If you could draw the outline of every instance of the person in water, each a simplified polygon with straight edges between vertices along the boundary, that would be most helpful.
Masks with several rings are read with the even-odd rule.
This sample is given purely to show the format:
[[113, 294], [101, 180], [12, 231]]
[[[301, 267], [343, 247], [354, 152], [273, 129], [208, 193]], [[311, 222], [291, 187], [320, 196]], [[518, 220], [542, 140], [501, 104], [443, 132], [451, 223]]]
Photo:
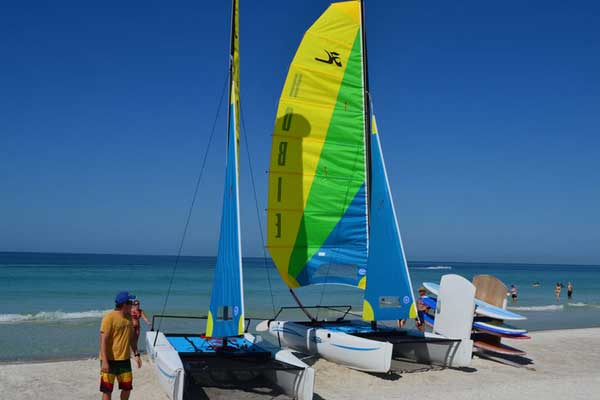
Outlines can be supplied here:
[[557, 302], [560, 301], [561, 287], [563, 286], [559, 283], [557, 283], [555, 287], [555, 294]]
[[140, 333], [140, 319], [143, 319], [148, 326], [150, 323], [143, 309], [140, 308], [140, 302], [137, 298], [133, 303], [131, 310], [131, 316], [133, 325], [134, 335], [134, 339], [137, 343]]
[[512, 299], [512, 303], [516, 303], [517, 301], [518, 291], [515, 285], [513, 285], [515, 284], [511, 285], [510, 294]]
[[425, 287], [420, 287], [418, 291], [419, 293], [419, 297], [417, 301], [417, 315], [416, 324], [418, 329], [423, 332], [425, 331], [425, 321], [424, 316], [430, 308], [425, 304], [422, 299], [427, 296], [427, 291]]
[[573, 287], [573, 286], [572, 282], [569, 281], [567, 285], [567, 295], [569, 300], [572, 299]]
[[131, 315], [132, 301], [136, 297], [126, 292], [119, 292], [115, 299], [115, 309], [107, 314], [102, 318], [100, 330], [100, 357], [101, 362], [100, 387], [102, 394], [102, 400], [111, 400], [115, 378], [118, 380], [121, 400], [128, 400], [132, 389], [132, 381], [131, 354], [133, 354], [138, 368], [141, 368], [142, 363], [137, 346], [137, 341], [133, 340], [134, 336]]

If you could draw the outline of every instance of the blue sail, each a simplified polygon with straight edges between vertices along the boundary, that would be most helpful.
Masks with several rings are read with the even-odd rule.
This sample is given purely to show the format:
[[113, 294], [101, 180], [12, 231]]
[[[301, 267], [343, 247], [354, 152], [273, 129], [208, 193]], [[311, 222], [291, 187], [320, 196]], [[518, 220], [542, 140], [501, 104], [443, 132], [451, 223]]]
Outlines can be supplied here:
[[379, 136], [377, 130], [374, 116], [373, 115], [371, 141], [371, 175], [370, 188], [371, 192], [370, 203], [370, 229], [366, 285], [363, 306], [363, 320], [367, 321], [382, 320], [393, 320], [416, 317], [413, 292], [391, 193], [388, 180]]
[[241, 252], [239, 201], [238, 153], [237, 149], [238, 145], [236, 130], [237, 125], [235, 119], [235, 104], [231, 104], [230, 108], [226, 174], [217, 261], [215, 270], [206, 330], [206, 335], [210, 337], [224, 337], [241, 335], [244, 330], [243, 286]]

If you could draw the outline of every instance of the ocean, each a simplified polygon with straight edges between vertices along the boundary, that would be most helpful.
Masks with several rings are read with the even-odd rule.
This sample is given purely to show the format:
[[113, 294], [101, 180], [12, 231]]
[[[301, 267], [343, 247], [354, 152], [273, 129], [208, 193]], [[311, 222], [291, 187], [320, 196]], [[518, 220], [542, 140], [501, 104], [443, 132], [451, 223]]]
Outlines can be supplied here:
[[[162, 310], [173, 268], [175, 256], [161, 256], [22, 253], [0, 253], [0, 361], [67, 359], [94, 356], [98, 355], [98, 334], [101, 315], [113, 307], [114, 294], [122, 290], [129, 290], [140, 298], [142, 307], [150, 318]], [[477, 274], [490, 274], [496, 276], [509, 286], [514, 283], [519, 289], [518, 304], [509, 304], [509, 308], [529, 318], [515, 325], [532, 330], [595, 327], [600, 326], [600, 266], [520, 264], [445, 262], [409, 262], [411, 276], [415, 290], [425, 281], [439, 282], [442, 275], [450, 273], [458, 274], [470, 279]], [[180, 315], [206, 315], [215, 262], [215, 257], [182, 257], [175, 273], [171, 293], [164, 313]], [[296, 305], [270, 261], [260, 258], [244, 258], [244, 280], [246, 317], [270, 319], [279, 307]], [[340, 286], [329, 285], [303, 288], [296, 291], [304, 304], [352, 305], [354, 311], [360, 312], [362, 301], [361, 290]], [[554, 296], [554, 285], [561, 281], [565, 286], [559, 303]], [[569, 302], [566, 298], [566, 285], [569, 280], [574, 284], [574, 297]], [[533, 282], [540, 282], [540, 287], [532, 287]]]

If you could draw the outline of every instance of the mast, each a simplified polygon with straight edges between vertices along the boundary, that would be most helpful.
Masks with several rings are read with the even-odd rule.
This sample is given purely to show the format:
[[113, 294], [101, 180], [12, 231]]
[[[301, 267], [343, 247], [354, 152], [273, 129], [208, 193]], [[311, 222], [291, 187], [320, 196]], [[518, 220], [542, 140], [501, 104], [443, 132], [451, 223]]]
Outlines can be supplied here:
[[365, 150], [366, 170], [365, 185], [367, 200], [367, 232], [370, 233], [370, 215], [371, 193], [372, 167], [371, 166], [371, 117], [370, 94], [369, 86], [368, 63], [365, 21], [364, 4], [364, 0], [360, 0], [360, 6], [361, 16], [360, 20], [361, 26], [361, 39], [363, 59], [362, 65], [363, 67], [363, 90], [365, 121], [364, 127], [365, 133]]
[[233, 0], [232, 5], [230, 58], [229, 65], [229, 101], [226, 164], [219, 244], [207, 321], [206, 332], [206, 337], [219, 337], [224, 338], [243, 334], [244, 328], [244, 310], [242, 256], [240, 223], [238, 146], [239, 140], [239, 76], [238, 13], [237, 6], [239, 0]]
[[[230, 42], [229, 63], [228, 102], [228, 104], [231, 104], [233, 88], [232, 86], [233, 82], [234, 57], [235, 45], [235, 37], [237, 33], [235, 29], [235, 17], [237, 2], [237, 0], [232, 0], [231, 13], [231, 23]], [[229, 134], [231, 127], [231, 114], [232, 110], [231, 107], [228, 107], [228, 117], [227, 119], [228, 123], [227, 132], [228, 142], [229, 140]]]

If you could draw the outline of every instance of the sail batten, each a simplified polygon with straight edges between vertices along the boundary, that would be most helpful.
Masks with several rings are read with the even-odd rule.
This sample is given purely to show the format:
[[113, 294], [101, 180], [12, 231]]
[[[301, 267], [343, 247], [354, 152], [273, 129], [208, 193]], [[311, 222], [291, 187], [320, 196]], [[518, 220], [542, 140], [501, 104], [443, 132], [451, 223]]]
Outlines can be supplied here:
[[367, 229], [365, 179], [365, 150], [362, 64], [363, 60], [360, 24], [360, 4], [357, 0], [332, 4], [306, 32], [290, 67], [280, 100], [275, 125], [269, 175], [268, 247], [275, 264], [287, 285], [293, 287], [322, 283], [333, 283], [357, 286], [366, 272], [367, 243]]
[[238, 0], [232, 0], [232, 24], [230, 58], [229, 112], [227, 139], [227, 151], [226, 170], [221, 221], [217, 260], [214, 275], [206, 331], [207, 337], [220, 337], [237, 336], [243, 334], [244, 328], [244, 310], [240, 218], [239, 195], [239, 37], [238, 33], [239, 19]]

